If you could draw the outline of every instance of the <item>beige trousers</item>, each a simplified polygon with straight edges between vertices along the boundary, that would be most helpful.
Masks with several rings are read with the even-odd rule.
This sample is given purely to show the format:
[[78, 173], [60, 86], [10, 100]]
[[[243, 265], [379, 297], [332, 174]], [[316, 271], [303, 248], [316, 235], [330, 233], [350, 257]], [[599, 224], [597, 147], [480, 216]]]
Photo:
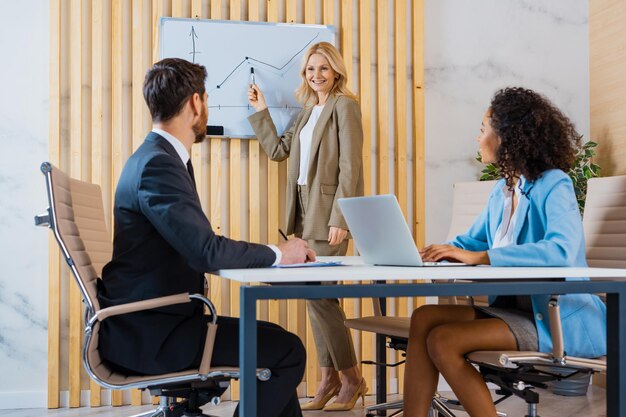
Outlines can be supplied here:
[[[332, 367], [338, 371], [350, 368], [358, 364], [350, 331], [344, 324], [346, 317], [337, 299], [321, 299], [319, 300], [307, 300], [307, 308], [317, 351], [318, 360], [320, 367]], [[330, 246], [327, 241], [313, 240], [308, 240], [308, 245], [315, 251], [318, 256], [343, 256], [347, 253], [348, 241], [344, 240], [340, 245]], [[295, 236], [301, 236], [307, 197], [306, 186], [298, 186], [298, 201], [296, 213]], [[337, 282], [321, 282], [321, 285], [331, 285]]]

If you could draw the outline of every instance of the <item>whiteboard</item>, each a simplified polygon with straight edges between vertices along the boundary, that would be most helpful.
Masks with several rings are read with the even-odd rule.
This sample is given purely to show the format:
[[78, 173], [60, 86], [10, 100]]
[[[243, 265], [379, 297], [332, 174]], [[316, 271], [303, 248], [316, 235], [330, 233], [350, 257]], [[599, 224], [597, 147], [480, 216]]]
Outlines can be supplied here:
[[265, 96], [269, 110], [279, 135], [289, 128], [303, 107], [296, 101], [294, 93], [301, 81], [300, 72], [303, 56], [312, 44], [323, 41], [335, 44], [335, 30], [333, 26], [210, 20], [202, 19], [161, 18], [160, 58], [174, 57], [182, 58], [205, 66], [208, 74], [206, 84], [209, 112], [208, 125], [224, 127], [224, 136], [239, 138], [250, 138], [255, 136], [246, 118], [256, 111], [248, 104], [247, 92], [251, 77], [250, 69], [254, 68], [255, 81]]

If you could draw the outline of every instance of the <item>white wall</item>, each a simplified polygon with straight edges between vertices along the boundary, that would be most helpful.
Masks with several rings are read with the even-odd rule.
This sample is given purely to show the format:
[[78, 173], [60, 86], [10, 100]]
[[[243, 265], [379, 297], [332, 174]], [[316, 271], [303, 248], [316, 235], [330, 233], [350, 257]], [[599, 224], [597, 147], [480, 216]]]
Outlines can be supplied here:
[[33, 227], [33, 216], [47, 208], [43, 178], [38, 165], [47, 158], [49, 38], [48, 0], [0, 1], [0, 34], [2, 61], [0, 68], [0, 311], [0, 409], [22, 407], [46, 407], [47, 368], [47, 230]]
[[455, 182], [477, 180], [481, 167], [474, 159], [478, 148], [475, 140], [484, 114], [495, 91], [502, 87], [516, 85], [531, 88], [546, 95], [571, 118], [581, 133], [588, 137], [589, 125], [588, 4], [588, 0], [560, 0], [556, 1], [534, 0], [425, 0], [425, 56], [426, 208], [427, 242], [434, 243], [445, 240], [451, 215], [452, 187]]
[[[587, 0], [426, 0], [425, 11], [426, 72], [425, 77], [426, 105], [426, 152], [427, 240], [435, 243], [444, 239], [449, 221], [453, 182], [476, 179], [481, 167], [473, 162], [477, 147], [475, 142], [482, 116], [495, 90], [508, 85], [522, 85], [543, 92], [567, 112], [585, 136], [589, 132], [588, 19]], [[0, 408], [46, 407], [47, 339], [47, 230], [33, 227], [32, 216], [46, 208], [42, 176], [37, 167], [47, 156], [48, 86], [48, 0], [43, 0], [0, 1], [2, 56], [0, 71], [0, 214]]]

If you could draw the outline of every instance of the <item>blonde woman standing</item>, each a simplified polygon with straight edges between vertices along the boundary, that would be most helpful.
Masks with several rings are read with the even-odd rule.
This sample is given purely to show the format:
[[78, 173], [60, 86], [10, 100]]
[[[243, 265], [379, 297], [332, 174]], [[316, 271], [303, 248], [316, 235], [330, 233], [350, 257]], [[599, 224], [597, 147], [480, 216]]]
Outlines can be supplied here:
[[[279, 138], [263, 94], [257, 85], [252, 85], [248, 92], [249, 103], [257, 110], [248, 119], [263, 149], [272, 160], [279, 161], [289, 158], [286, 198], [286, 233], [295, 235], [307, 241], [319, 256], [344, 256], [349, 242], [347, 226], [337, 203], [338, 198], [363, 195], [362, 149], [363, 135], [360, 108], [355, 96], [348, 88], [346, 68], [337, 49], [331, 43], [321, 42], [314, 45], [307, 51], [301, 71], [302, 83], [295, 94], [304, 107], [291, 127]], [[322, 378], [313, 400], [303, 405], [302, 410], [344, 411], [352, 409], [359, 397], [363, 397], [368, 389], [358, 367], [350, 331], [344, 325], [345, 315], [337, 299], [307, 300], [307, 306], [315, 341]], [[336, 395], [335, 402], [327, 404]]]

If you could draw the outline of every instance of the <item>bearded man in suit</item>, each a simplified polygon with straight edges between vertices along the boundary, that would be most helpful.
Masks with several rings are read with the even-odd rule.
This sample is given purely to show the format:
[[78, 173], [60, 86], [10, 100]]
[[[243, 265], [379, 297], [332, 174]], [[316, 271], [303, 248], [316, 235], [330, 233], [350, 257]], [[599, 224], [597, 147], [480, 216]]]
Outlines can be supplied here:
[[[236, 241], [215, 234], [201, 207], [190, 159], [191, 146], [205, 138], [208, 115], [207, 96], [204, 85], [207, 73], [205, 67], [180, 59], [168, 58], [156, 63], [147, 73], [143, 88], [144, 97], [152, 116], [153, 128], [137, 151], [129, 158], [121, 174], [115, 196], [113, 257], [103, 270], [103, 279], [99, 280], [98, 299], [103, 307], [187, 292], [203, 293], [205, 280], [204, 273], [225, 268], [249, 268], [302, 262], [315, 259], [315, 254], [302, 239], [294, 239], [277, 246]], [[200, 366], [209, 317], [205, 315], [201, 303], [192, 302], [113, 317], [103, 322], [100, 334], [99, 351], [112, 367], [129, 374], [159, 374], [179, 371]], [[303, 377], [306, 354], [299, 337], [272, 323], [258, 322], [258, 366], [271, 369], [271, 380], [258, 383], [258, 409], [261, 416], [302, 416], [295, 389]], [[238, 366], [238, 318], [219, 316], [212, 361], [213, 366]]]

